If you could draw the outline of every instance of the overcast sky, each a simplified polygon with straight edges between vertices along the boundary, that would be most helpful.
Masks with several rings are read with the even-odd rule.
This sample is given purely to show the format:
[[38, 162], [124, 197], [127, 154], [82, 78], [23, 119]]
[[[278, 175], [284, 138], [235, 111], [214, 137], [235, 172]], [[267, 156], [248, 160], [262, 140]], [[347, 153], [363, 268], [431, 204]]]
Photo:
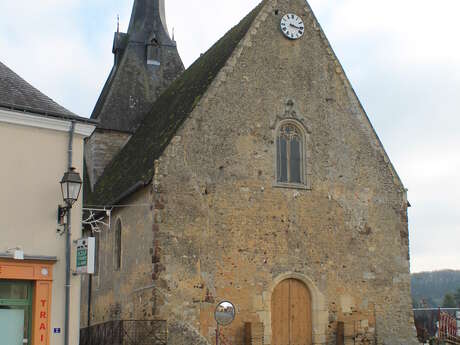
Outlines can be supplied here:
[[[409, 192], [410, 208], [411, 265], [413, 272], [447, 268], [460, 269], [460, 135], [460, 43], [459, 0], [311, 0], [310, 3], [367, 112], [391, 159]], [[1, 0], [0, 5], [0, 60], [40, 90], [70, 110], [82, 116], [89, 116], [113, 62], [111, 49], [117, 14], [120, 14], [120, 29], [126, 32], [133, 0]], [[183, 61], [187, 67], [203, 52], [257, 4], [259, 0], [166, 0], [168, 28], [174, 28], [176, 41]]]

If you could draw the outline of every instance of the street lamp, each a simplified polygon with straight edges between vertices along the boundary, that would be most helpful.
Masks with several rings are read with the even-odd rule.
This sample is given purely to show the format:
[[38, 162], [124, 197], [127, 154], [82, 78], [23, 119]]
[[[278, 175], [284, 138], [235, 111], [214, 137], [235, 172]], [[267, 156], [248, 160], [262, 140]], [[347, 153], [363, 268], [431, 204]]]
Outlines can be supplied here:
[[[82, 182], [80, 176], [71, 165], [71, 163], [69, 163], [68, 171], [64, 173], [62, 180], [60, 181], [63, 200], [65, 201], [66, 205], [58, 207], [58, 221], [60, 225], [64, 224], [66, 236], [66, 273], [65, 296], [65, 337], [64, 341], [65, 345], [69, 345], [69, 336], [70, 290], [71, 286], [70, 275], [71, 247], [71, 210], [72, 206], [77, 200], [80, 193]], [[70, 145], [69, 151], [71, 151], [71, 147]], [[63, 220], [66, 216], [66, 221]], [[71, 162], [70, 158], [68, 162]]]
[[61, 185], [62, 195], [65, 202], [70, 208], [76, 201], [80, 193], [82, 182], [79, 173], [75, 171], [75, 168], [71, 167], [64, 175], [60, 183]]
[[65, 172], [60, 182], [61, 186], [62, 196], [66, 204], [65, 206], [58, 206], [58, 224], [62, 225], [66, 224], [65, 217], [69, 212], [75, 202], [78, 198], [80, 193], [82, 182], [79, 174], [75, 170], [72, 166], [69, 171]]

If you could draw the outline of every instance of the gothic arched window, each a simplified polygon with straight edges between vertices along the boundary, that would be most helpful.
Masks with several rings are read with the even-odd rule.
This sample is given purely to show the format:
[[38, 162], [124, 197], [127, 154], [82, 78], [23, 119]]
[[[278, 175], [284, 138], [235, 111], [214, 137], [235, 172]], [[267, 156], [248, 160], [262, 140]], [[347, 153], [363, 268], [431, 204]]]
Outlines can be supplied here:
[[121, 221], [119, 218], [116, 223], [115, 231], [114, 246], [114, 270], [119, 271], [121, 267], [122, 257], [122, 226]]
[[287, 122], [280, 125], [277, 133], [276, 142], [276, 150], [277, 158], [276, 163], [277, 167], [276, 172], [277, 183], [296, 184], [304, 184], [304, 155], [305, 146], [303, 133], [299, 126], [292, 122]]

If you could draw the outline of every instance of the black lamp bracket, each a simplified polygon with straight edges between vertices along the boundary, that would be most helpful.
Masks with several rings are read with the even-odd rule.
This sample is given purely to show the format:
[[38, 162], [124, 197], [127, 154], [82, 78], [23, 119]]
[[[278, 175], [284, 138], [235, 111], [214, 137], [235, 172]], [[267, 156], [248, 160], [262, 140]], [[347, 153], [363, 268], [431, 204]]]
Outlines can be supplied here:
[[62, 206], [63, 205], [59, 205], [58, 208], [57, 217], [57, 221], [58, 225], [65, 225], [66, 223], [66, 217], [67, 213], [70, 208], [68, 205]]

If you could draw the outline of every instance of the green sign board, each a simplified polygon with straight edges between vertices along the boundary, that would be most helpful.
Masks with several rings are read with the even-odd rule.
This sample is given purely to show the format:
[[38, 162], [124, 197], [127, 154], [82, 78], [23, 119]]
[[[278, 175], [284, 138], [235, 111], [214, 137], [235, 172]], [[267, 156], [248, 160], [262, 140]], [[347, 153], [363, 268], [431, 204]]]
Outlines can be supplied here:
[[84, 248], [78, 248], [77, 251], [77, 255], [76, 264], [77, 268], [84, 267], [88, 266], [87, 265], [88, 257], [88, 252], [87, 248], [83, 247]]
[[94, 274], [95, 252], [95, 237], [90, 237], [77, 240], [76, 257], [76, 274]]

